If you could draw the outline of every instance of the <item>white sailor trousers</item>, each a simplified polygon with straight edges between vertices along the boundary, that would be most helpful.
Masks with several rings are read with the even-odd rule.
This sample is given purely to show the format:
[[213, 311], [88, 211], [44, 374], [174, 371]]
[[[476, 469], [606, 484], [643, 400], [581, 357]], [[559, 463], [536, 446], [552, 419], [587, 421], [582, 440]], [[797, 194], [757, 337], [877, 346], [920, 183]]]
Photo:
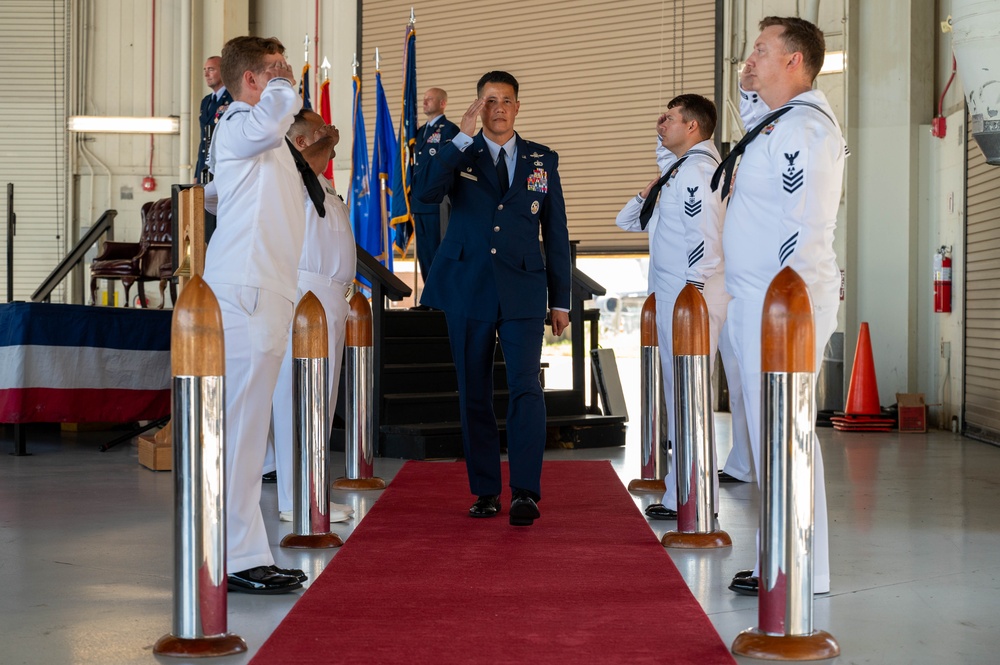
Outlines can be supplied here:
[[751, 460], [751, 450], [746, 413], [744, 403], [741, 375], [735, 351], [730, 338], [727, 321], [723, 326], [719, 336], [719, 352], [725, 372], [729, 394], [729, 406], [731, 418], [731, 427], [732, 447], [722, 468], [724, 472], [744, 482], [750, 482], [754, 477], [754, 470]]
[[214, 283], [212, 287], [219, 302], [224, 326], [226, 374], [226, 471], [227, 569], [232, 572], [274, 564], [260, 508], [261, 481], [273, 394], [283, 356], [287, 346], [293, 306], [289, 300], [271, 291], [254, 287]]
[[[761, 333], [763, 300], [734, 299], [729, 304], [727, 327], [731, 342], [736, 353], [741, 375], [745, 408], [757, 481], [760, 486], [761, 434], [762, 413], [761, 408]], [[814, 536], [813, 551], [814, 573], [814, 593], [828, 593], [830, 586], [829, 536], [823, 457], [818, 437], [814, 437]], [[818, 306], [814, 304], [816, 368], [820, 368], [825, 347], [837, 324], [837, 306]], [[758, 559], [754, 566], [754, 576], [759, 576], [759, 546]], [[759, 545], [759, 524], [757, 538]]]

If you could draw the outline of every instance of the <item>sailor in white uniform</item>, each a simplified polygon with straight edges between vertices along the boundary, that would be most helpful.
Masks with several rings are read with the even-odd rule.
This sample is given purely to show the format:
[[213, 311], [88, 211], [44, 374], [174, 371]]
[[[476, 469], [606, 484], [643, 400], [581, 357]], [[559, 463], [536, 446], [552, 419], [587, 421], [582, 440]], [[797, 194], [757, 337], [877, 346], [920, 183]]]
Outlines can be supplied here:
[[[351, 227], [349, 210], [326, 179], [321, 179], [325, 192], [325, 216], [320, 218], [315, 206], [303, 189], [302, 195], [305, 200], [305, 239], [299, 264], [296, 303], [307, 292], [312, 291], [324, 307], [328, 324], [330, 419], [327, 431], [331, 428], [337, 399], [345, 342], [346, 321], [349, 311], [348, 295], [353, 292], [352, 286], [356, 271], [356, 246]], [[279, 516], [282, 521], [291, 521], [293, 506], [293, 454], [292, 425], [293, 413], [292, 394], [293, 380], [291, 339], [281, 365], [273, 403], [274, 455], [277, 474]], [[312, 145], [321, 134], [330, 133], [334, 140], [329, 154], [315, 159], [314, 169], [318, 176], [334, 156], [333, 148], [339, 141], [339, 133], [335, 127], [327, 126], [321, 116], [311, 110], [301, 110], [287, 135], [293, 145], [301, 151]], [[331, 504], [330, 521], [345, 521], [354, 510], [345, 504]]]
[[[725, 292], [721, 243], [723, 208], [719, 194], [711, 192], [710, 181], [720, 159], [711, 137], [716, 121], [715, 107], [710, 101], [698, 95], [682, 95], [672, 99], [658, 126], [662, 146], [678, 159], [658, 159], [665, 167], [660, 178], [651, 181], [643, 191], [624, 206], [616, 221], [619, 227], [630, 229], [651, 225], [650, 258], [651, 286], [656, 295], [656, 323], [662, 369], [662, 382], [667, 411], [669, 440], [674, 441], [674, 391], [673, 384], [672, 323], [674, 303], [681, 290], [688, 284], [696, 286], [705, 296], [710, 318], [710, 363], [714, 364], [714, 358], [728, 298]], [[676, 471], [672, 468], [665, 478], [666, 490], [662, 503], [647, 507], [646, 515], [660, 519], [676, 519]], [[714, 467], [712, 473], [714, 493], [718, 506], [718, 479]]]
[[[719, 474], [721, 482], [731, 482], [736, 481], [749, 482], [756, 479], [753, 464], [746, 412], [743, 403], [743, 395], [739, 368], [728, 330], [725, 325], [720, 335], [719, 348], [726, 374], [729, 396], [733, 445]], [[745, 133], [750, 130], [769, 110], [756, 92], [745, 90], [743, 80], [746, 69], [741, 74], [739, 91], [740, 97], [739, 110]]]
[[[300, 587], [305, 575], [275, 568], [259, 505], [261, 476], [272, 395], [286, 345], [296, 290], [296, 268], [301, 253], [305, 222], [301, 178], [284, 136], [302, 102], [293, 85], [294, 73], [283, 57], [284, 48], [278, 40], [239, 36], [228, 42], [222, 52], [222, 76], [235, 100], [218, 124], [210, 149], [209, 164], [217, 197], [218, 226], [206, 253], [204, 280], [210, 285], [220, 305], [225, 335], [227, 565], [229, 590], [256, 593], [283, 593]], [[239, 71], [249, 61], [257, 66]]]
[[[807, 283], [814, 308], [816, 361], [818, 368], [826, 344], [836, 327], [839, 302], [840, 275], [833, 248], [834, 232], [841, 195], [845, 152], [842, 133], [824, 94], [811, 88], [822, 62], [825, 48], [821, 30], [803, 19], [767, 17], [760, 23], [761, 33], [746, 64], [746, 84], [774, 113], [768, 113], [732, 152], [737, 157], [741, 146], [745, 148], [736, 179], [720, 168], [719, 185], [734, 182], [723, 239], [726, 262], [726, 287], [732, 298], [728, 315], [729, 333], [739, 361], [755, 466], [760, 482], [761, 372], [761, 326], [763, 301], [770, 282], [784, 266], [791, 266]], [[827, 510], [822, 454], [816, 438], [814, 464], [814, 592], [826, 593], [830, 588]], [[739, 571], [729, 588], [748, 595], [757, 594], [758, 562], [753, 571]]]

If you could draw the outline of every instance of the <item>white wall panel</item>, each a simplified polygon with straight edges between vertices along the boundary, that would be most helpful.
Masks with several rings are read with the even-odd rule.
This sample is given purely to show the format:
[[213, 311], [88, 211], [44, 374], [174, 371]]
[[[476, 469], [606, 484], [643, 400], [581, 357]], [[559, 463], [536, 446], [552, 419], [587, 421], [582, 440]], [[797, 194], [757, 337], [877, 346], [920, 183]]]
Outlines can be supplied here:
[[[4, 0], [0, 5], [0, 60], [6, 64], [0, 106], [3, 130], [0, 134], [0, 224], [6, 229], [7, 210], [7, 183], [14, 183], [14, 210], [17, 216], [17, 234], [14, 240], [14, 298], [26, 301], [63, 255], [65, 244], [66, 190], [65, 166], [66, 160], [65, 95], [66, 14], [63, 0]], [[5, 229], [0, 235], [0, 292], [6, 300], [7, 245]], [[61, 289], [52, 299], [62, 299]]]

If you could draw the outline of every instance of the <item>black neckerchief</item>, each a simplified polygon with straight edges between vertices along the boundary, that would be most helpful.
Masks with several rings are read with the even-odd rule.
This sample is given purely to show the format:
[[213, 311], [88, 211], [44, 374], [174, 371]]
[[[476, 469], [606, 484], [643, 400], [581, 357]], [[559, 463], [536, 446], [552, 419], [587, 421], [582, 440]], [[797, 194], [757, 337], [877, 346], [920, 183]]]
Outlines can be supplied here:
[[299, 150], [286, 138], [285, 141], [291, 152], [297, 168], [302, 178], [310, 198], [317, 212], [320, 217], [325, 217], [325, 194], [322, 186], [317, 176]]

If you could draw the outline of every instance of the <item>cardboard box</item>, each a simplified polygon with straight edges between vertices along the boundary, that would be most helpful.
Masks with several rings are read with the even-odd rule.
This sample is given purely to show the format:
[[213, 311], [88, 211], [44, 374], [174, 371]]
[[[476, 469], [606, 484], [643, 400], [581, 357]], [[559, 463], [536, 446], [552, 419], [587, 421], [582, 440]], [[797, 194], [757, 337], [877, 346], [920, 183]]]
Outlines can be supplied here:
[[926, 432], [926, 407], [924, 393], [896, 393], [898, 412], [898, 428], [900, 432]]
[[172, 446], [170, 442], [158, 442], [153, 435], [142, 435], [138, 437], [139, 463], [143, 466], [155, 471], [171, 471], [173, 458], [172, 450]]

